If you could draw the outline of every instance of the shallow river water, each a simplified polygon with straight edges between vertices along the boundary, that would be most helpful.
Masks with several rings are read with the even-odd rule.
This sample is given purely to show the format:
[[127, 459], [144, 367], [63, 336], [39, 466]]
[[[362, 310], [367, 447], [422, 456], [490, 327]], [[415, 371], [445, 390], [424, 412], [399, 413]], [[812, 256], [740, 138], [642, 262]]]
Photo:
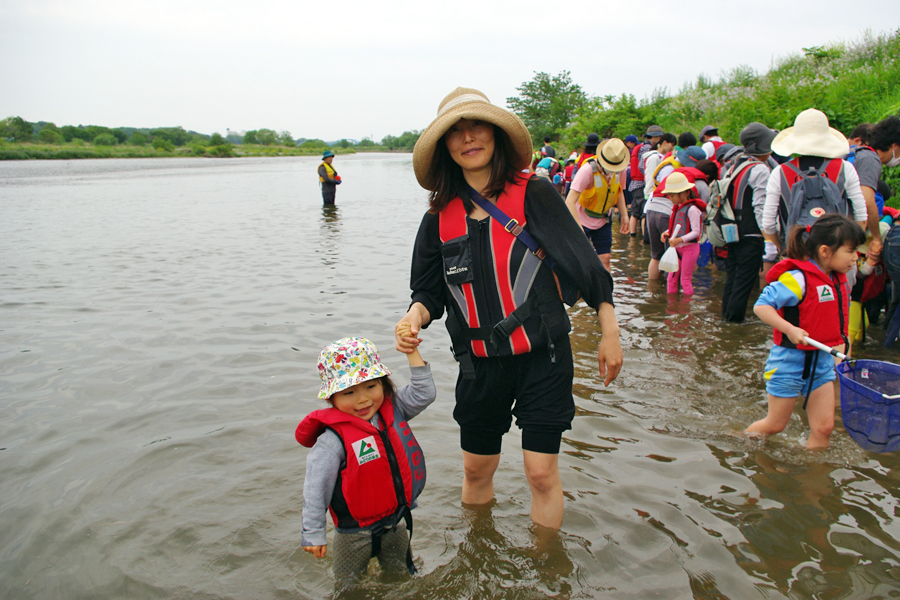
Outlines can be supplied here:
[[[407, 307], [409, 257], [426, 201], [413, 176], [410, 154], [338, 156], [334, 164], [346, 182], [337, 189], [337, 209], [323, 210], [312, 158], [37, 161], [0, 164], [0, 598], [324, 598], [333, 594], [329, 559], [318, 561], [298, 548], [306, 451], [294, 441], [293, 430], [304, 415], [320, 406], [315, 359], [324, 344], [350, 334], [374, 340], [399, 383], [406, 383], [405, 357], [393, 350], [392, 327]], [[596, 372], [597, 321], [584, 306], [572, 308], [578, 415], [564, 438], [560, 460], [567, 512], [559, 535], [532, 530], [518, 432], [506, 436], [493, 505], [476, 510], [461, 506], [461, 455], [452, 410], [456, 369], [443, 323], [423, 331], [422, 356], [431, 363], [438, 388], [438, 401], [412, 423], [428, 460], [428, 483], [415, 514], [414, 553], [420, 575], [393, 581], [373, 571], [347, 598], [731, 598], [900, 598], [900, 459], [862, 451], [838, 423], [829, 450], [812, 454], [800, 446], [806, 429], [798, 410], [785, 432], [766, 441], [745, 439], [739, 432], [765, 412], [762, 372], [772, 331], [752, 316], [745, 325], [725, 325], [718, 316], [724, 275], [704, 268], [696, 272], [694, 300], [672, 299], [644, 278], [650, 250], [637, 239], [616, 235], [612, 262], [625, 363], [617, 382], [605, 389]], [[900, 352], [883, 350], [879, 326], [856, 355], [900, 363]]]

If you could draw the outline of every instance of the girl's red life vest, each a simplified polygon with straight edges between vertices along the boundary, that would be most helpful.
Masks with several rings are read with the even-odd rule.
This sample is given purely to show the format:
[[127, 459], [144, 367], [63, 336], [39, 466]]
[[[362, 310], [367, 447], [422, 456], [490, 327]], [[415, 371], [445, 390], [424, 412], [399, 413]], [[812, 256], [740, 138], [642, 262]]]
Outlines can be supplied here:
[[640, 169], [640, 154], [645, 145], [649, 149], [651, 145], [649, 144], [638, 144], [631, 150], [630, 167], [630, 176], [633, 181], [644, 181], [645, 179], [644, 173]]
[[339, 474], [329, 507], [335, 526], [343, 530], [361, 529], [385, 519], [392, 526], [396, 515], [409, 507], [424, 487], [426, 475], [424, 457], [421, 449], [406, 421], [395, 422], [393, 405], [390, 396], [386, 396], [378, 412], [383, 429], [378, 429], [370, 422], [331, 407], [315, 411], [307, 416], [297, 427], [295, 437], [302, 446], [311, 447], [326, 428], [335, 432], [342, 441], [346, 454], [345, 466]]
[[[677, 237], [683, 237], [692, 231], [688, 214], [691, 206], [695, 206], [701, 211], [701, 228], [702, 226], [702, 217], [706, 211], [706, 203], [698, 198], [693, 198], [675, 208], [670, 216], [668, 232], [673, 235], [675, 226], [680, 225], [679, 232]], [[699, 239], [694, 241], [699, 242]]]
[[[694, 183], [699, 179], [705, 182], [707, 178], [706, 174], [699, 170], [693, 167], [688, 167], [678, 166], [669, 175], [676, 172], [684, 174], [690, 183]], [[654, 196], [665, 197], [666, 193], [665, 186], [665, 182], [668, 177], [668, 174], [656, 188], [654, 192]], [[694, 197], [698, 197], [695, 189], [693, 192]]]
[[[790, 323], [807, 331], [810, 338], [832, 347], [844, 344], [848, 332], [849, 298], [846, 275], [834, 271], [831, 277], [827, 276], [821, 268], [812, 261], [806, 260], [785, 259], [776, 264], [767, 275], [767, 283], [774, 283], [785, 271], [800, 270], [806, 279], [806, 292], [797, 306], [779, 309], [777, 313]], [[774, 343], [784, 347], [805, 350], [816, 350], [815, 347], [803, 344], [794, 345], [787, 336], [774, 329]]]
[[[452, 301], [449, 309], [459, 316], [458, 322], [462, 331], [454, 333], [450, 326], [451, 316], [448, 315], [448, 328], [454, 343], [454, 350], [467, 347], [477, 357], [507, 356], [528, 353], [539, 345], [546, 345], [569, 331], [569, 323], [552, 270], [500, 222], [489, 217], [481, 221], [474, 221], [470, 232], [465, 205], [458, 196], [439, 215], [439, 232], [445, 269], [444, 278]], [[496, 206], [521, 227], [526, 227], [525, 194], [530, 176], [517, 176], [515, 182], [507, 184], [503, 192], [497, 197]], [[455, 264], [448, 270], [448, 258], [451, 253], [455, 256], [469, 256], [469, 261], [466, 265]], [[451, 283], [450, 277], [461, 272], [471, 272], [462, 283]]]

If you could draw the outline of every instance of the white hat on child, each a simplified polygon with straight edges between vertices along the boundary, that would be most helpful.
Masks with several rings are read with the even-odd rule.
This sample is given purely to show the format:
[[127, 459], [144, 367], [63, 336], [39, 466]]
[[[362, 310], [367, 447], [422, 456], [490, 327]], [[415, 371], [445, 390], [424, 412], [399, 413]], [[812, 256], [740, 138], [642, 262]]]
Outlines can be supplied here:
[[342, 338], [326, 347], [319, 354], [317, 367], [322, 384], [318, 397], [322, 399], [327, 399], [336, 393], [366, 381], [390, 375], [391, 371], [381, 363], [376, 346], [368, 339], [362, 337]]

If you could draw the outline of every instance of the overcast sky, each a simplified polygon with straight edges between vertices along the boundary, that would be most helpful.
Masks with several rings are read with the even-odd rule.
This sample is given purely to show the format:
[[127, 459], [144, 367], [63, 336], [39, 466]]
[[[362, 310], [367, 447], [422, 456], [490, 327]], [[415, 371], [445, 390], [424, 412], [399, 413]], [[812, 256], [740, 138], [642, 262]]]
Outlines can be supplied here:
[[294, 137], [371, 139], [424, 128], [434, 117], [439, 101], [456, 86], [477, 87], [500, 106], [539, 70], [555, 75], [565, 70], [590, 95], [631, 93], [642, 99], [659, 87], [674, 92], [701, 73], [714, 77], [742, 63], [764, 72], [777, 60], [809, 46], [860, 39], [868, 27], [875, 33], [895, 30], [900, 24], [900, 3], [896, 0], [843, 0], [690, 3], [667, 0], [601, 1], [415, 0], [310, 2], [306, 0], [0, 0], [0, 117], [20, 116], [29, 121], [52, 121], [58, 125], [177, 126], [207, 134], [265, 128], [290, 131]]

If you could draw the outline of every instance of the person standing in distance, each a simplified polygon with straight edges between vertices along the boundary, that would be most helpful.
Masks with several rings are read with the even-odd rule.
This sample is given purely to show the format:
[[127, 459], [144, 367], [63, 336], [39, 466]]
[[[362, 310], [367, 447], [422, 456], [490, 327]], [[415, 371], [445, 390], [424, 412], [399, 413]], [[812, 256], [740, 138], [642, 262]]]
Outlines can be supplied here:
[[335, 205], [335, 196], [336, 186], [341, 183], [341, 179], [332, 165], [335, 154], [330, 150], [325, 150], [322, 157], [323, 161], [318, 168], [319, 179], [322, 191], [324, 205]]

